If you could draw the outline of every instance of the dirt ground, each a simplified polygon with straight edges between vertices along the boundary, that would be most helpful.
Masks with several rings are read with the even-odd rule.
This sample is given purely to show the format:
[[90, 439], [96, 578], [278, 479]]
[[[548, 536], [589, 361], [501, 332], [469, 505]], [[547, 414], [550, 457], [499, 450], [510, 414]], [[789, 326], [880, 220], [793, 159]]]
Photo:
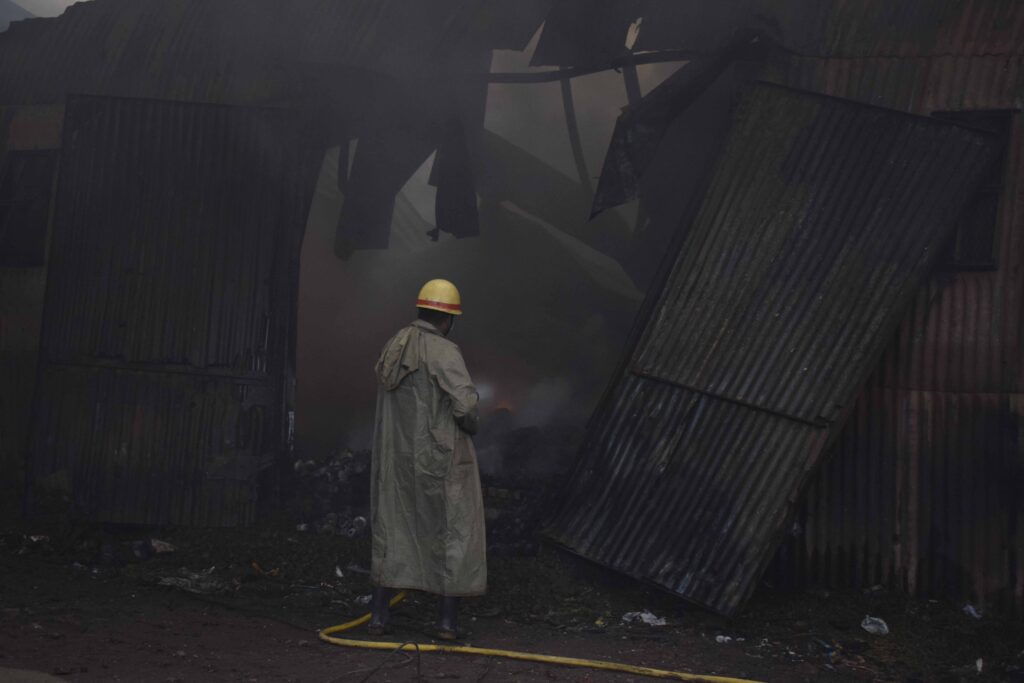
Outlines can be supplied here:
[[[369, 593], [367, 539], [297, 531], [282, 525], [246, 530], [61, 530], [33, 540], [25, 529], [0, 536], [0, 681], [5, 669], [29, 669], [72, 681], [394, 681], [425, 680], [500, 681], [511, 680], [620, 682], [650, 680], [636, 676], [491, 658], [346, 649], [318, 641], [316, 631], [366, 612], [359, 601]], [[764, 587], [740, 617], [728, 620], [547, 549], [534, 557], [491, 557], [489, 595], [465, 602], [462, 615], [469, 645], [618, 661], [685, 672], [773, 681], [870, 681], [1024, 680], [1024, 630], [1017, 624], [965, 615], [960, 606], [937, 601], [910, 600], [881, 591], [839, 593], [817, 590], [792, 595]], [[393, 640], [426, 642], [435, 604], [428, 596], [415, 595], [396, 610]], [[666, 620], [664, 627], [622, 622], [623, 613], [647, 609]], [[883, 618], [892, 632], [871, 636], [859, 625], [866, 614]], [[172, 544], [174, 551], [156, 554], [150, 537]]]

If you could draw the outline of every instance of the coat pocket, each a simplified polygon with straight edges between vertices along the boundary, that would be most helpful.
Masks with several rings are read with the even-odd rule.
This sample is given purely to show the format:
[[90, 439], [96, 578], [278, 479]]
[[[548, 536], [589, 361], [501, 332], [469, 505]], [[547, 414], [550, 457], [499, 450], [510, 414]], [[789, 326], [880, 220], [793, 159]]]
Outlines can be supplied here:
[[455, 437], [453, 425], [448, 427], [434, 428], [429, 429], [430, 441], [428, 447], [422, 451], [417, 459], [420, 471], [430, 476], [443, 477], [447, 476], [451, 468], [454, 454], [454, 445]]

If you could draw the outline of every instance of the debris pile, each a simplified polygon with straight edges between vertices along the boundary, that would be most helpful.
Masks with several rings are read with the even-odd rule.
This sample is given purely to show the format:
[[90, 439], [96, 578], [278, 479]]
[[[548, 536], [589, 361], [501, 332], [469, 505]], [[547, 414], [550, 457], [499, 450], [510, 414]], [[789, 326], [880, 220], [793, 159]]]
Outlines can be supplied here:
[[501, 422], [499, 415], [485, 422], [476, 441], [481, 465], [481, 476], [487, 524], [488, 550], [490, 554], [505, 557], [527, 557], [536, 555], [538, 550], [538, 533], [560, 491], [580, 438], [579, 430], [562, 422], [554, 422], [548, 425], [511, 428]]
[[300, 532], [313, 531], [317, 533], [343, 536], [353, 538], [362, 535], [368, 527], [370, 461], [371, 451], [356, 451], [345, 449], [336, 453], [324, 461], [298, 460], [294, 463], [296, 515], [300, 521], [295, 528]]

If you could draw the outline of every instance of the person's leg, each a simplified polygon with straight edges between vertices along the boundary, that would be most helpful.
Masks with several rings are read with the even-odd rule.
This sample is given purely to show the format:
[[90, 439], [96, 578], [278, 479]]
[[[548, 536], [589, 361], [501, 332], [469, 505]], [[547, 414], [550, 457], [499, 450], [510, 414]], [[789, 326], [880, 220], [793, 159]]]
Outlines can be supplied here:
[[384, 587], [375, 587], [373, 593], [371, 605], [372, 616], [367, 630], [373, 635], [382, 635], [388, 631], [390, 619], [390, 602], [392, 595], [392, 590]]
[[436, 635], [439, 639], [448, 640], [454, 640], [458, 638], [458, 619], [459, 597], [440, 596], [438, 604], [438, 613], [436, 625]]

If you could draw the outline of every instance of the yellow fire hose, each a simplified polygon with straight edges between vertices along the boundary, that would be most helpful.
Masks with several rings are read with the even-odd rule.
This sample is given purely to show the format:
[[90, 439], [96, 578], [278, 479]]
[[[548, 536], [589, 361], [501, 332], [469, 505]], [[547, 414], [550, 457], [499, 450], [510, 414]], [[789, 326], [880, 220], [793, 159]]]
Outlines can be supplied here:
[[[496, 657], [568, 666], [589, 668], [627, 673], [655, 678], [712, 683], [759, 683], [751, 680], [711, 675], [700, 675], [598, 660], [546, 655], [514, 651], [466, 646], [369, 641], [334, 637], [333, 634], [345, 632], [360, 626], [370, 620], [371, 615], [367, 614], [357, 619], [321, 630], [318, 635], [321, 640], [332, 644], [350, 647], [381, 650], [453, 653]], [[406, 597], [406, 592], [400, 592], [391, 601], [391, 606], [395, 606]]]

